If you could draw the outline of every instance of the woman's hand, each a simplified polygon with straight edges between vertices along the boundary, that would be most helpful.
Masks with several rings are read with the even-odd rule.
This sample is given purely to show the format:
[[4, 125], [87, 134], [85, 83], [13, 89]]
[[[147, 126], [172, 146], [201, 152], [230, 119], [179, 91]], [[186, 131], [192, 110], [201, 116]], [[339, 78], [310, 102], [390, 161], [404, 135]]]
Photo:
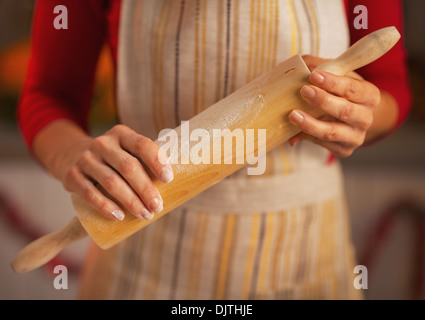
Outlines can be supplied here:
[[[142, 164], [146, 165], [158, 179], [165, 183], [170, 182], [173, 178], [172, 169], [165, 156], [154, 142], [123, 125], [118, 125], [99, 137], [93, 138], [85, 136], [74, 126], [66, 121], [58, 121], [63, 123], [61, 128], [59, 123], [52, 125], [44, 131], [38, 141], [44, 140], [45, 149], [50, 145], [56, 148], [53, 157], [44, 156], [44, 162], [48, 164], [50, 171], [61, 180], [66, 189], [79, 195], [100, 213], [109, 218], [117, 220], [125, 219], [123, 209], [116, 203], [105, 196], [97, 187], [98, 184], [131, 213], [142, 219], [151, 219], [154, 213], [160, 212], [163, 208], [163, 201], [157, 189]], [[62, 136], [63, 146], [59, 144], [58, 135]], [[56, 138], [51, 136], [55, 132]], [[38, 150], [43, 150], [39, 146]]]
[[[366, 135], [374, 120], [374, 112], [381, 100], [381, 91], [371, 83], [366, 81], [359, 75], [353, 72], [345, 76], [338, 76], [325, 72], [312, 72], [310, 79], [311, 85], [302, 86], [301, 93], [302, 98], [315, 108], [321, 109], [327, 115], [319, 120], [300, 110], [293, 110], [288, 117], [302, 132], [290, 139], [289, 144], [294, 145], [304, 138], [324, 147], [337, 156], [342, 157], [349, 157], [353, 151], [365, 142]], [[304, 59], [309, 68], [313, 69], [326, 60], [305, 55]]]

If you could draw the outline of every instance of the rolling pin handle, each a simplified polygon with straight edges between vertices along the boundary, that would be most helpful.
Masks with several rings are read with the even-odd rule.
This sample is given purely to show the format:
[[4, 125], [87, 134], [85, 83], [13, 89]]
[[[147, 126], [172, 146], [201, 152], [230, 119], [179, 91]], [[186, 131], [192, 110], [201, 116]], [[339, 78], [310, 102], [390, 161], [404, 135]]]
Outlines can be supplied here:
[[69, 223], [60, 229], [52, 233], [46, 235], [30, 243], [19, 252], [12, 261], [11, 264], [12, 269], [17, 273], [24, 273], [35, 269], [47, 263], [63, 250], [66, 246], [87, 236], [87, 233], [81, 224], [78, 218], [74, 216]]
[[344, 75], [351, 71], [358, 69], [376, 60], [388, 51], [397, 43], [401, 36], [397, 29], [393, 26], [380, 29], [367, 35], [356, 42], [341, 55], [335, 59], [318, 66], [315, 70], [329, 72], [338, 75]]

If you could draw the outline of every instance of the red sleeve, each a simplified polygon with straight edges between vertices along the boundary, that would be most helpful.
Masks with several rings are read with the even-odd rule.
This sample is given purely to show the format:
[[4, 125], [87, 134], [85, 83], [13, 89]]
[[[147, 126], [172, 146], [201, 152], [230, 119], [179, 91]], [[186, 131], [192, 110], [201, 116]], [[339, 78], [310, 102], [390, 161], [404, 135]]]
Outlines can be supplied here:
[[[398, 117], [394, 130], [398, 128], [406, 119], [409, 113], [411, 106], [411, 95], [409, 86], [407, 66], [406, 61], [407, 55], [403, 41], [403, 10], [401, 0], [346, 0], [346, 4], [352, 44], [364, 36], [378, 29], [390, 26], [395, 26], [399, 31], [402, 37], [398, 43], [388, 52], [381, 58], [358, 71], [364, 78], [373, 83], [379, 88], [388, 92], [395, 98], [398, 103], [399, 110]], [[353, 22], [357, 14], [352, 13], [357, 5], [365, 5], [368, 11], [368, 29], [361, 29], [357, 30], [354, 26]]]
[[[93, 91], [95, 71], [100, 50], [104, 42], [106, 31], [106, 24], [104, 12], [106, 5], [106, 1], [94, 0], [38, 0], [36, 4], [32, 29], [32, 48], [26, 81], [21, 95], [17, 113], [19, 126], [25, 141], [30, 150], [35, 136], [44, 126], [57, 119], [71, 119], [87, 131], [87, 120]], [[58, 5], [65, 5], [68, 11], [68, 29], [56, 30], [53, 23], [56, 16], [53, 9]]]

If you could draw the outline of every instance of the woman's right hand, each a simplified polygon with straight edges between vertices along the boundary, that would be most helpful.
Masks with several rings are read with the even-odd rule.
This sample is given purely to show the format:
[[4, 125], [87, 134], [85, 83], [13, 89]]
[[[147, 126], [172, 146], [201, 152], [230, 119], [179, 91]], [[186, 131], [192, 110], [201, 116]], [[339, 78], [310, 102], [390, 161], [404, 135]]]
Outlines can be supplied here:
[[[173, 171], [165, 156], [154, 142], [148, 138], [137, 133], [125, 125], [116, 125], [104, 134], [96, 138], [86, 137], [82, 139], [73, 139], [79, 143], [73, 143], [71, 148], [65, 148], [60, 156], [56, 154], [54, 168], [55, 174], [62, 182], [66, 189], [79, 195], [100, 213], [109, 218], [117, 220], [124, 220], [124, 210], [116, 203], [104, 195], [96, 186], [99, 185], [129, 211], [137, 217], [143, 219], [152, 219], [154, 213], [162, 212], [163, 206], [163, 201], [159, 192], [153, 183], [142, 163], [162, 182], [167, 183], [173, 179]], [[66, 137], [62, 137], [64, 142]]]

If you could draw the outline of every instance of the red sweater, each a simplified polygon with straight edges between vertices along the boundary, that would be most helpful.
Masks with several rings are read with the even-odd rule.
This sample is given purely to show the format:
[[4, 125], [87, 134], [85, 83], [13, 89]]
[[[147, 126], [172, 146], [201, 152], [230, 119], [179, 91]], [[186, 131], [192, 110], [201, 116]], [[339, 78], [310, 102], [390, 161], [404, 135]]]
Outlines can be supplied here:
[[[106, 41], [110, 46], [115, 66], [117, 58], [118, 30], [121, 0], [37, 0], [32, 31], [32, 52], [27, 77], [18, 108], [18, 122], [25, 141], [30, 151], [35, 136], [44, 126], [57, 119], [69, 119], [79, 124], [83, 129], [87, 130], [87, 121], [93, 92], [95, 71], [100, 50]], [[399, 112], [395, 129], [401, 125], [408, 115], [411, 100], [405, 63], [406, 53], [401, 40], [396, 46], [380, 59], [358, 71], [364, 78], [392, 94], [398, 102]], [[394, 25], [403, 35], [402, 9], [400, 0], [345, 0], [350, 30], [351, 42], [353, 43], [368, 33], [381, 28]], [[360, 4], [366, 5], [368, 13], [369, 30], [356, 30], [353, 26], [354, 17], [353, 8]], [[56, 5], [65, 5], [68, 10], [69, 30], [55, 30], [53, 23], [55, 16], [53, 10]]]

